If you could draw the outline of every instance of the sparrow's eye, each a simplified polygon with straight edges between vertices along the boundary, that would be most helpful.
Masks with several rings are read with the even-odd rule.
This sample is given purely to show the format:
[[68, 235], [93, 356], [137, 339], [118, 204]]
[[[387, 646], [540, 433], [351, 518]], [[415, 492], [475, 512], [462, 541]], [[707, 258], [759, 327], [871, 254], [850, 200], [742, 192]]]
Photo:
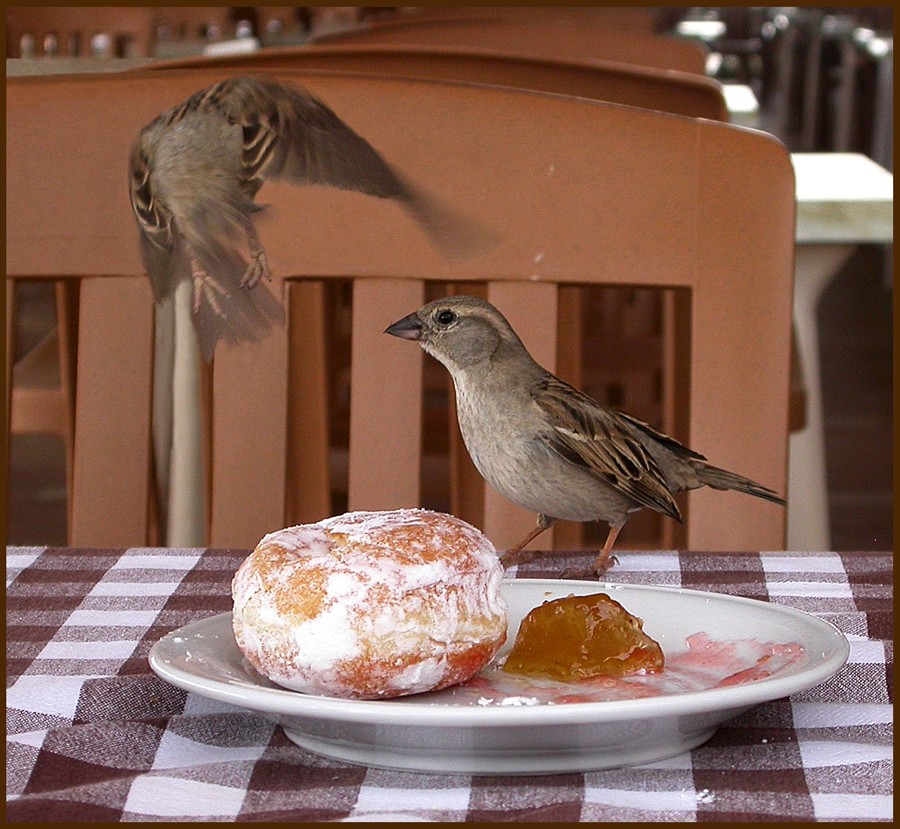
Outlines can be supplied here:
[[439, 312], [436, 318], [438, 323], [442, 325], [448, 325], [455, 321], [457, 317], [453, 311], [445, 309]]

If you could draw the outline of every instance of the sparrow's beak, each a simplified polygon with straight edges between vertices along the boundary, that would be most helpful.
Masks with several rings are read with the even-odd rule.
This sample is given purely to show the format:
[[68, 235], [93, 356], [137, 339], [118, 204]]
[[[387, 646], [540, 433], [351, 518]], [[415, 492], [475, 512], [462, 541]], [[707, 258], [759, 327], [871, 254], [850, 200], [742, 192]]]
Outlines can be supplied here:
[[423, 325], [414, 312], [390, 325], [384, 332], [397, 337], [410, 340], [417, 340], [421, 339], [423, 330]]

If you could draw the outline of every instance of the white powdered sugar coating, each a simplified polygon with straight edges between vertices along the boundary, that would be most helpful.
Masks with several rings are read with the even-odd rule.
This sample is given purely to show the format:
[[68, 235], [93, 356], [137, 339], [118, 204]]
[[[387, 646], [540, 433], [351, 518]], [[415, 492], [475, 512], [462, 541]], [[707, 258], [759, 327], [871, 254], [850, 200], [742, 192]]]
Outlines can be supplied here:
[[267, 534], [235, 575], [233, 582], [235, 638], [250, 664], [273, 681], [291, 689], [346, 697], [373, 698], [421, 692], [464, 681], [481, 669], [506, 639], [507, 609], [499, 590], [503, 572], [493, 545], [477, 529], [452, 516], [425, 510], [410, 509], [380, 512], [355, 512]]

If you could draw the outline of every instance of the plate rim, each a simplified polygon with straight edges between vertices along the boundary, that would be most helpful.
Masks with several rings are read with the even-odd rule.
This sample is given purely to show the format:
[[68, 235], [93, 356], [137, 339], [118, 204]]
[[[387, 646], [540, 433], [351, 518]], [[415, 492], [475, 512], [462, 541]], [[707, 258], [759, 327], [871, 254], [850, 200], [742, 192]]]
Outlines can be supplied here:
[[[153, 644], [148, 657], [151, 669], [162, 679], [187, 691], [255, 711], [277, 715], [351, 722], [376, 722], [380, 724], [407, 724], [413, 727], [495, 727], [544, 724], [549, 725], [590, 721], [597, 723], [672, 716], [746, 708], [811, 688], [838, 672], [849, 659], [850, 647], [846, 636], [830, 622], [805, 611], [752, 598], [670, 585], [642, 585], [544, 578], [506, 578], [501, 584], [507, 589], [551, 587], [556, 590], [574, 587], [605, 591], [669, 592], [722, 602], [749, 605], [780, 616], [796, 619], [816, 629], [834, 643], [834, 653], [788, 676], [775, 676], [740, 685], [637, 699], [565, 703], [561, 705], [507, 706], [416, 704], [415, 695], [385, 700], [358, 700], [309, 694], [277, 687], [238, 684], [203, 677], [169, 663], [161, 654], [169, 640], [177, 636], [188, 637], [201, 628], [226, 626], [231, 632], [230, 611], [192, 621], [166, 634]], [[775, 694], [771, 684], [780, 683]]]

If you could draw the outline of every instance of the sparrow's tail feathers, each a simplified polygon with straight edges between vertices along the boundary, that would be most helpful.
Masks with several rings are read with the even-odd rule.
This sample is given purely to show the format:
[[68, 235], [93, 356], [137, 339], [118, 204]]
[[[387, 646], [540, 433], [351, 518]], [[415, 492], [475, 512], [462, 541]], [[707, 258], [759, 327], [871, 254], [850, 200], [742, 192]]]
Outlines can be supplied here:
[[732, 490], [752, 495], [779, 504], [783, 505], [787, 502], [773, 490], [745, 477], [714, 466], [699, 462], [693, 464], [699, 481], [703, 484], [719, 490]]
[[251, 289], [239, 287], [229, 295], [217, 311], [209, 299], [203, 296], [194, 317], [195, 327], [202, 358], [209, 363], [220, 340], [230, 345], [261, 341], [277, 326], [284, 323], [284, 311], [282, 306], [265, 285], [260, 284]]

